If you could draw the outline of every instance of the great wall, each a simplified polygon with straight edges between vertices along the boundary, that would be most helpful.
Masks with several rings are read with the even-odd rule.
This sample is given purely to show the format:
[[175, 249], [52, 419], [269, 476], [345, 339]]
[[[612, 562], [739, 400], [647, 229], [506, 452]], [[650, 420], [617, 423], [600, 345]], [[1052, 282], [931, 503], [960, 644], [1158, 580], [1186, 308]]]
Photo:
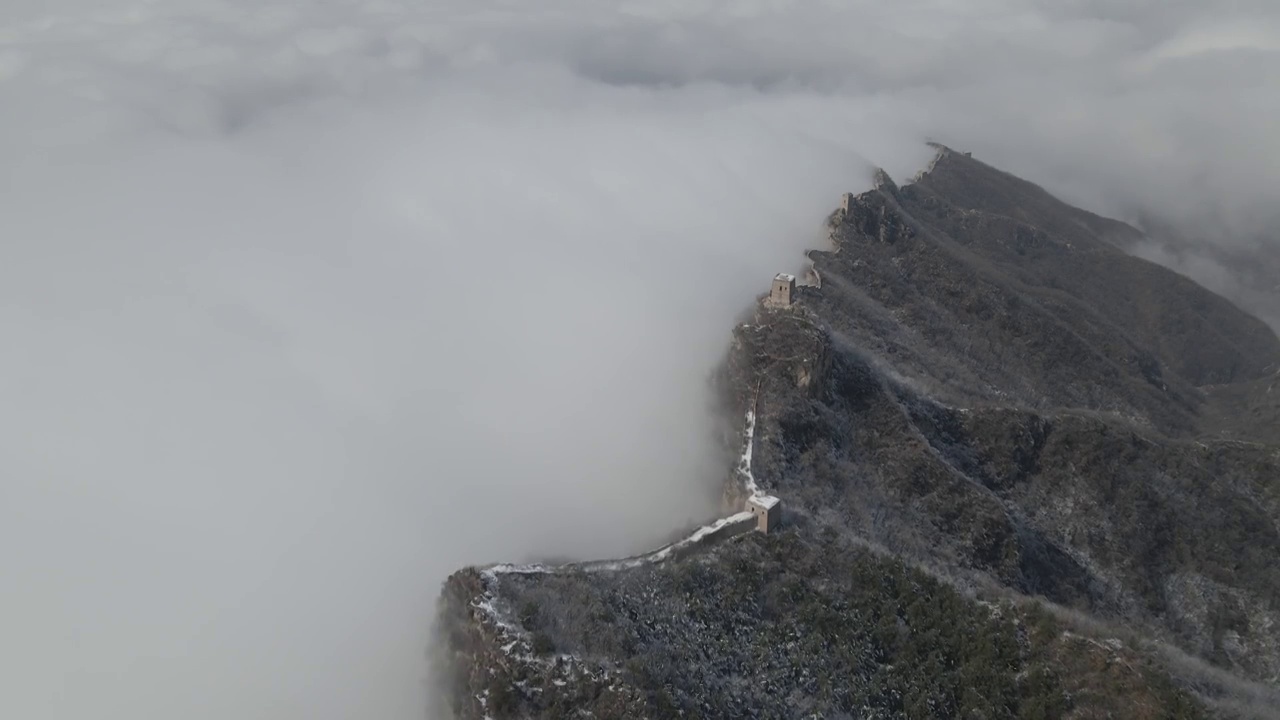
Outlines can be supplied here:
[[[496, 564], [473, 568], [467, 580], [459, 580], [459, 589], [468, 596], [477, 647], [489, 648], [486, 662], [491, 676], [495, 667], [511, 673], [516, 687], [530, 683], [528, 672], [543, 676], [542, 680], [556, 686], [587, 679], [597, 683], [602, 692], [621, 693], [626, 683], [615, 683], [610, 671], [586, 665], [573, 655], [538, 653], [536, 638], [522, 626], [518, 610], [505, 601], [501, 583], [510, 576], [555, 575], [624, 571], [657, 564], [703, 552], [719, 544], [755, 530], [767, 534], [784, 524], [782, 499], [761, 489], [752, 466], [761, 391], [757, 387], [744, 417], [742, 451], [724, 495], [725, 506], [742, 508], [698, 528], [685, 537], [652, 551], [630, 557], [561, 563]], [[821, 287], [821, 280], [812, 264], [801, 282], [789, 273], [778, 273], [773, 278], [768, 293], [758, 299], [758, 305], [771, 312], [787, 312], [796, 309], [799, 285]], [[830, 234], [850, 210], [854, 195], [844, 192], [837, 207], [827, 219], [827, 229]], [[473, 697], [482, 717], [489, 717], [490, 699], [487, 690]]]
[[755, 530], [766, 533], [780, 526], [782, 509], [780, 499], [763, 491], [756, 482], [751, 466], [755, 427], [755, 408], [746, 413], [744, 447], [736, 472], [746, 496], [743, 510], [700, 527], [688, 536], [651, 552], [620, 559], [597, 560], [559, 564], [495, 564], [478, 570], [485, 589], [481, 598], [474, 603], [475, 608], [486, 615], [501, 632], [509, 636], [507, 645], [512, 648], [519, 644], [524, 633], [496, 601], [498, 586], [503, 575], [593, 572], [624, 570], [685, 556], [724, 540]]
[[[742, 510], [701, 526], [685, 537], [653, 551], [625, 558], [594, 560], [553, 564], [534, 563], [524, 564], [500, 563], [476, 569], [484, 590], [472, 606], [488, 620], [504, 641], [499, 644], [508, 652], [528, 643], [527, 633], [510, 616], [509, 611], [500, 605], [498, 588], [504, 575], [517, 575], [620, 571], [690, 555], [718, 543], [754, 530], [765, 533], [775, 530], [782, 524], [782, 505], [780, 497], [762, 491], [751, 469], [758, 401], [758, 390], [752, 408], [745, 415], [743, 449], [735, 471], [740, 493], [726, 493], [726, 499], [740, 496]], [[796, 299], [797, 277], [787, 273], [778, 273], [772, 281], [769, 293], [758, 301], [766, 308], [785, 310], [792, 308]], [[828, 230], [833, 229], [838, 218], [848, 213], [854, 197], [853, 193], [843, 193], [837, 208], [828, 219]], [[815, 269], [811, 268], [803, 284], [820, 286], [821, 280]], [[533, 660], [533, 654], [522, 654], [524, 660]]]

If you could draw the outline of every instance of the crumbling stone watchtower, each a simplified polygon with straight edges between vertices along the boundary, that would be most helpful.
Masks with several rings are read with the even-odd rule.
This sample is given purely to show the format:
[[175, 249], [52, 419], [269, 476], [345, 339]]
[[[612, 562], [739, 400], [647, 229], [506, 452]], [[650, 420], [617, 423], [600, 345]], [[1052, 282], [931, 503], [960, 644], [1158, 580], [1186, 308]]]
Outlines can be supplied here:
[[847, 215], [850, 211], [854, 201], [854, 195], [851, 193], [845, 193], [841, 195], [840, 210]]
[[779, 307], [788, 307], [792, 304], [795, 293], [796, 284], [796, 280], [794, 276], [786, 273], [779, 273], [775, 277], [772, 283], [769, 298], [769, 303], [774, 306]]
[[781, 522], [781, 510], [779, 498], [767, 495], [756, 495], [749, 498], [746, 503], [746, 509], [756, 516], [757, 522], [756, 529], [766, 534], [772, 530], [778, 528]]

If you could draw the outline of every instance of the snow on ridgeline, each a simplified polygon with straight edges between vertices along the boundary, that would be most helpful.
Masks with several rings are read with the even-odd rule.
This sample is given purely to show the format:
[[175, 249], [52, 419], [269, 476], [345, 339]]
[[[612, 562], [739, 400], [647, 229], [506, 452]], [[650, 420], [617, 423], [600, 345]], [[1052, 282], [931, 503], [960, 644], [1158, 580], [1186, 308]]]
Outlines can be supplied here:
[[743, 478], [743, 483], [749, 497], [755, 497], [763, 495], [754, 477], [752, 470], [752, 461], [754, 437], [756, 418], [754, 410], [748, 410], [746, 414], [745, 439], [744, 448], [739, 462], [738, 471]]
[[662, 562], [681, 550], [687, 549], [728, 526], [752, 519], [753, 515], [750, 511], [743, 511], [701, 527], [686, 537], [652, 552], [623, 559], [588, 561], [560, 565], [530, 564], [500, 564], [491, 566], [480, 572], [487, 580], [501, 574], [535, 574], [608, 571], [626, 570], [649, 564]]
[[[755, 521], [755, 515], [749, 510], [744, 510], [699, 528], [688, 536], [652, 552], [621, 559], [588, 561], [556, 565], [538, 564], [496, 564], [479, 570], [485, 592], [471, 604], [493, 623], [500, 635], [509, 640], [501, 648], [504, 654], [528, 661], [540, 661], [532, 652], [527, 632], [517, 624], [510, 621], [498, 606], [496, 590], [502, 576], [506, 575], [614, 571], [626, 570], [659, 563], [696, 546], [724, 531]], [[755, 410], [748, 410], [746, 414], [744, 446], [737, 469], [749, 498], [753, 499], [767, 507], [775, 505], [779, 500], [761, 491], [751, 470], [756, 420]], [[574, 660], [568, 656], [560, 660]]]
[[[501, 563], [484, 568], [480, 573], [487, 580], [502, 574], [532, 574], [589, 571], [611, 571], [624, 570], [664, 561], [674, 553], [696, 544], [725, 527], [751, 519], [751, 511], [744, 511], [717, 520], [710, 524], [700, 527], [688, 536], [652, 552], [621, 559], [586, 561], [554, 565], [538, 563], [522, 564]], [[749, 497], [760, 499], [770, 506], [778, 501], [760, 490], [751, 469], [756, 418], [754, 411], [748, 410], [746, 414], [744, 447], [737, 469], [742, 478]]]
[[500, 647], [504, 654], [528, 662], [553, 662], [558, 659], [564, 668], [573, 667], [578, 658], [565, 655], [553, 659], [539, 658], [531, 651], [532, 643], [527, 632], [517, 623], [512, 622], [499, 606], [497, 591], [501, 576], [516, 574], [548, 574], [626, 570], [659, 563], [682, 551], [688, 550], [720, 532], [756, 521], [751, 511], [743, 511], [701, 527], [686, 537], [653, 552], [624, 559], [591, 561], [558, 565], [532, 564], [498, 564], [482, 569], [480, 573], [484, 589], [481, 596], [471, 605], [491, 621], [499, 634], [507, 641]]
[[754, 504], [766, 509], [772, 508], [780, 502], [779, 498], [763, 491], [756, 482], [752, 469], [752, 464], [754, 437], [756, 419], [754, 410], [748, 410], [746, 417], [746, 438], [742, 455], [739, 462], [738, 471], [743, 479], [743, 485], [747, 492], [749, 505]]

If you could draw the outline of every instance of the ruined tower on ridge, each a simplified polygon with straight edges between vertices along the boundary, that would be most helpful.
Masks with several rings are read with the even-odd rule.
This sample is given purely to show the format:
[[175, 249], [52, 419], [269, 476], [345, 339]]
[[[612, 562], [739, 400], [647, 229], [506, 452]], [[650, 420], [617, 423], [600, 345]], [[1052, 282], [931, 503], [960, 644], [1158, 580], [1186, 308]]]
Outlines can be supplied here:
[[779, 273], [775, 277], [772, 283], [768, 303], [773, 306], [785, 308], [791, 306], [795, 295], [796, 281], [795, 276], [785, 273]]
[[754, 515], [757, 521], [756, 530], [767, 534], [772, 529], [777, 529], [781, 521], [781, 510], [779, 498], [767, 495], [756, 495], [747, 500], [746, 509]]

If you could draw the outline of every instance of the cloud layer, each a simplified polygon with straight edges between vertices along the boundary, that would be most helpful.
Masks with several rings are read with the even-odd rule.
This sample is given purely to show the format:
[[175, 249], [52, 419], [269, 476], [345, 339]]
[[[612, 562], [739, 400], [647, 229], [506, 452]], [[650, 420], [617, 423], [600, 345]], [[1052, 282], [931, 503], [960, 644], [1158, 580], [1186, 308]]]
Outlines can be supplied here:
[[438, 583], [458, 565], [539, 554], [608, 555], [636, 550], [711, 512], [723, 468], [712, 449], [704, 379], [723, 352], [732, 323], [777, 270], [799, 270], [839, 192], [866, 189], [873, 164], [905, 178], [927, 162], [926, 137], [949, 142], [1097, 211], [1131, 218], [1150, 215], [1253, 247], [1277, 224], [1270, 192], [1280, 184], [1280, 141], [1271, 126], [1280, 104], [1280, 27], [1271, 2], [1235, 3], [1229, 16], [1192, 2], [1111, 3], [996, 0], [893, 3], [739, 2], [487, 2], [170, 0], [8, 2], [0, 12], [0, 266], [0, 398], [0, 578], [0, 673], [13, 682], [0, 699], [4, 717], [404, 718], [422, 715], [423, 648]]

